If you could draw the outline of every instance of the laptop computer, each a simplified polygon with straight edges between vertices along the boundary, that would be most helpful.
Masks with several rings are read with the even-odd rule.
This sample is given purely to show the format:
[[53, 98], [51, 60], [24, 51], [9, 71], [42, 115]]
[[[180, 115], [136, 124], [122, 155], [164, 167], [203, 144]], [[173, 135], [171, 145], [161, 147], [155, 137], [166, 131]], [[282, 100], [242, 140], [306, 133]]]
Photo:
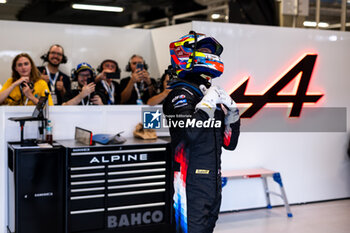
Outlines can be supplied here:
[[46, 105], [48, 98], [48, 96], [43, 96], [39, 98], [39, 101], [36, 106], [32, 114], [32, 116], [16, 117], [12, 117], [8, 118], [9, 120], [14, 121], [32, 121], [43, 120], [44, 116], [43, 115], [43, 111]]

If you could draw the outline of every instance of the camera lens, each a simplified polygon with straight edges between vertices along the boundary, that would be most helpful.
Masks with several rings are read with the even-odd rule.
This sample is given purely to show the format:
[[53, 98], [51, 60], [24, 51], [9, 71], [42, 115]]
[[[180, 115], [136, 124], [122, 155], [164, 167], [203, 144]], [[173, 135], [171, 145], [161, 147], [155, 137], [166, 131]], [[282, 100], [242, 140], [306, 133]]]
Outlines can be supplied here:
[[33, 89], [34, 86], [33, 83], [29, 82], [30, 83], [26, 82], [23, 82], [19, 85], [23, 88], [24, 88], [26, 83], [27, 85], [30, 89]]

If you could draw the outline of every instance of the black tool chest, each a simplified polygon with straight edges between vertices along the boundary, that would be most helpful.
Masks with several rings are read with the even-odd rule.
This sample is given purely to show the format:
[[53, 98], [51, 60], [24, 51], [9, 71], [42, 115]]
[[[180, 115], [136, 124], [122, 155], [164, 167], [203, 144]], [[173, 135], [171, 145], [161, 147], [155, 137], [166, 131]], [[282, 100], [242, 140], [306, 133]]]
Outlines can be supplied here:
[[163, 140], [145, 140], [129, 139], [126, 143], [119, 145], [102, 145], [86, 146], [73, 140], [64, 140], [56, 142], [62, 147], [65, 160], [62, 164], [64, 173], [63, 180], [64, 187], [62, 194], [64, 202], [63, 221], [63, 230], [68, 233], [98, 233], [109, 232], [162, 233], [171, 231], [171, 188], [170, 155], [169, 143]]

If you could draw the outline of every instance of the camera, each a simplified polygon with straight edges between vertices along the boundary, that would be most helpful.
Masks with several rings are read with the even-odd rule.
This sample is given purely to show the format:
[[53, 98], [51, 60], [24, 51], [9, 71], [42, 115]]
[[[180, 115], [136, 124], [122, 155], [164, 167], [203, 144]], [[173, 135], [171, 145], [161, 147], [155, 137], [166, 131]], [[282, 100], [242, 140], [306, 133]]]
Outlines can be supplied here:
[[165, 71], [166, 74], [169, 75], [170, 79], [171, 79], [175, 76], [177, 75], [175, 70], [172, 65], [169, 65], [167, 69]]
[[23, 88], [25, 87], [25, 84], [23, 83], [26, 83], [30, 89], [33, 89], [34, 86], [33, 83], [29, 82], [23, 82], [19, 85]]
[[141, 72], [144, 68], [144, 67], [143, 63], [137, 63], [136, 68], [141, 70]]
[[94, 83], [94, 78], [91, 77], [87, 79], [87, 84]]
[[106, 73], [106, 78], [109, 79], [120, 79], [120, 73], [114, 72], [110, 72], [112, 73]]
[[[94, 79], [95, 78], [91, 77], [87, 79], [87, 84], [94, 83]], [[90, 95], [90, 98], [93, 98], [96, 94], [95, 90], [94, 93], [93, 91]], [[92, 105], [92, 103], [89, 104]]]

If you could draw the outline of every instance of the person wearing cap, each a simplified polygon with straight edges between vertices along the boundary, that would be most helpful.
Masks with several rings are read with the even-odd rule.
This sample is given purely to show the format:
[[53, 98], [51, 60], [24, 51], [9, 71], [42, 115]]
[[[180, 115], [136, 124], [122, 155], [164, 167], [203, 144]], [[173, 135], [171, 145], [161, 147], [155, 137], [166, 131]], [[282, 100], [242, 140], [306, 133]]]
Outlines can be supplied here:
[[114, 80], [120, 80], [120, 71], [118, 63], [115, 60], [111, 59], [106, 59], [97, 67], [97, 71], [99, 72], [95, 79], [96, 87], [96, 91], [100, 92], [104, 97], [103, 99], [105, 100], [104, 104], [107, 105], [112, 105], [119, 104], [120, 102], [120, 94], [121, 92], [119, 83]]
[[95, 92], [95, 88], [96, 84], [94, 82], [94, 71], [92, 67], [87, 63], [84, 62], [79, 64], [73, 72], [72, 77], [73, 75], [73, 80], [71, 90], [65, 94], [62, 106], [63, 105], [103, 105], [103, 100], [102, 102], [101, 93]]
[[238, 142], [240, 123], [239, 113], [235, 103], [224, 89], [211, 84], [212, 79], [219, 77], [223, 73], [224, 65], [220, 57], [223, 50], [222, 45], [212, 37], [191, 31], [189, 34], [170, 44], [171, 62], [178, 78], [169, 83], [171, 90], [163, 104], [163, 112], [167, 119], [170, 133], [173, 158], [174, 186], [173, 202], [176, 233], [209, 233], [213, 232], [219, 213], [221, 202], [221, 149], [234, 150]]

